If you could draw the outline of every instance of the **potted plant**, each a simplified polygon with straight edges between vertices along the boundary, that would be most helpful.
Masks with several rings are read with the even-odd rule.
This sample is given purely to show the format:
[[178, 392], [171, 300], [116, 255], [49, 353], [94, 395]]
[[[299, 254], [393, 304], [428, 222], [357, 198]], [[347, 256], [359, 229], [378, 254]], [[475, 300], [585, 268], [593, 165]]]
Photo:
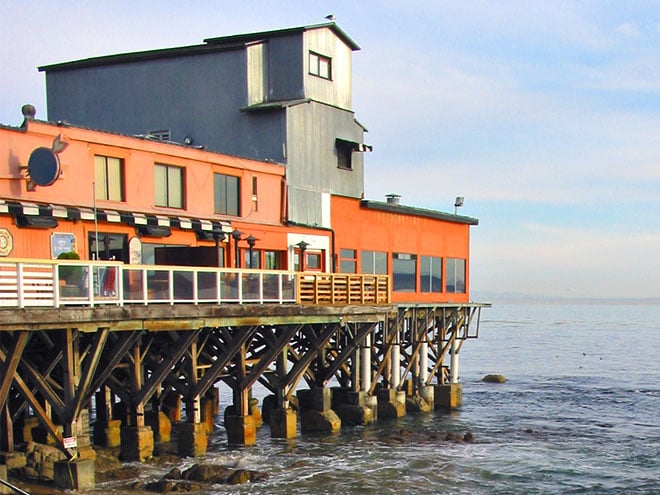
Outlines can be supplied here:
[[[67, 292], [78, 291], [82, 280], [82, 273], [83, 271], [81, 266], [61, 265], [59, 268], [59, 276], [60, 282], [64, 284], [67, 287], [71, 287]], [[79, 260], [80, 256], [74, 250], [69, 252], [64, 252], [58, 255], [57, 259], [66, 260]]]

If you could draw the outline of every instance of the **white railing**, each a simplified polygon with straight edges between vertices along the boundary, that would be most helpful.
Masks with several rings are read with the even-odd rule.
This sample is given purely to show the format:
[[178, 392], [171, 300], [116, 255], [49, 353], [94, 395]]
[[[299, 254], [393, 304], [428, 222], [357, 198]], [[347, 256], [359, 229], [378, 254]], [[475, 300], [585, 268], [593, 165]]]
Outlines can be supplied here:
[[165, 266], [161, 265], [126, 265], [120, 262], [104, 261], [40, 260], [12, 259], [7, 258], [0, 261], [0, 307], [58, 307], [70, 305], [94, 306], [104, 304], [114, 305], [164, 303], [170, 304], [235, 303], [295, 303], [297, 299], [297, 276], [295, 272], [204, 267]]

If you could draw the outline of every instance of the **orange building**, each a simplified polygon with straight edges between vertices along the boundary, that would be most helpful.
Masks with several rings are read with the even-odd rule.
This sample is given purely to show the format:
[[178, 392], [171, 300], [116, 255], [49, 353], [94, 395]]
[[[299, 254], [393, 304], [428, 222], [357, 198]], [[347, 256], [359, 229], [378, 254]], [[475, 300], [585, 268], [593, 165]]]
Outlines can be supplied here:
[[287, 221], [286, 167], [280, 164], [230, 156], [189, 146], [35, 120], [28, 105], [22, 127], [0, 127], [0, 253], [1, 257], [52, 259], [64, 252], [76, 251], [82, 259], [112, 259], [132, 264], [194, 265], [391, 275], [393, 303], [460, 303], [469, 302], [469, 259], [470, 227], [479, 222], [470, 217], [401, 205], [396, 197], [382, 202], [331, 195], [329, 207], [330, 227], [310, 227]]
[[284, 225], [284, 167], [277, 164], [214, 153], [193, 147], [33, 120], [29, 114], [21, 127], [0, 126], [0, 257], [52, 259], [64, 252], [75, 251], [84, 259], [114, 259], [128, 263], [158, 263], [286, 269], [295, 262], [296, 244], [303, 238], [327, 251], [329, 233]]

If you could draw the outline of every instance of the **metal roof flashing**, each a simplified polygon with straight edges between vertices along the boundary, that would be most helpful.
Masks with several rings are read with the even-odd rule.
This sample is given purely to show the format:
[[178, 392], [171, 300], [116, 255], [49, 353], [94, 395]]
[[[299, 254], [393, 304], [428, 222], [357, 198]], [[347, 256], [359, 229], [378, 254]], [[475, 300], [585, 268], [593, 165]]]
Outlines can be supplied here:
[[477, 218], [443, 212], [427, 209], [396, 204], [387, 203], [379, 201], [365, 200], [360, 200], [360, 206], [363, 208], [402, 214], [418, 216], [429, 218], [470, 225], [478, 225], [478, 220]]

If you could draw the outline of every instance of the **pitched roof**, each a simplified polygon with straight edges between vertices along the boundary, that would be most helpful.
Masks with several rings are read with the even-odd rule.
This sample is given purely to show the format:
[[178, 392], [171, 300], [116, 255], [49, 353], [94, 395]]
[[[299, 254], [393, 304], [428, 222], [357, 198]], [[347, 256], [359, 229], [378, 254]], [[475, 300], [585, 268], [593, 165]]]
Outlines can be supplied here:
[[247, 44], [269, 38], [288, 35], [294, 33], [317, 29], [327, 28], [331, 30], [345, 43], [353, 50], [360, 50], [359, 46], [340, 28], [333, 22], [321, 24], [250, 33], [239, 34], [227, 36], [204, 39], [204, 44], [150, 50], [94, 57], [72, 61], [41, 66], [37, 69], [44, 72], [117, 64], [201, 54], [242, 48]]

